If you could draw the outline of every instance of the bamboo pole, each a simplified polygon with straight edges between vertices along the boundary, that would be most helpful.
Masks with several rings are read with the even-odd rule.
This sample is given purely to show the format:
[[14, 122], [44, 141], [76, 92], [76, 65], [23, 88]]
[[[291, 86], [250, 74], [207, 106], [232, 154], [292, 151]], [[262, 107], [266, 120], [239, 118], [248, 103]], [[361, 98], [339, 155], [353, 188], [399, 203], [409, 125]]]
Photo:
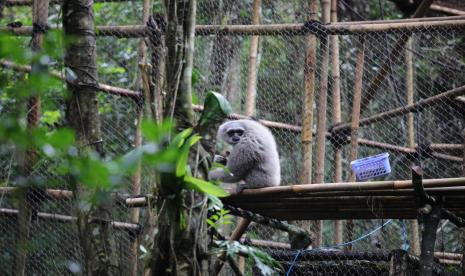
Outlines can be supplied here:
[[[329, 35], [352, 35], [374, 33], [387, 33], [398, 32], [407, 33], [416, 31], [419, 32], [428, 32], [442, 28], [453, 29], [465, 29], [465, 19], [454, 19], [450, 17], [446, 20], [417, 21], [397, 22], [391, 22], [388, 20], [381, 23], [369, 23], [351, 24], [351, 22], [337, 23], [319, 26], [323, 30]], [[277, 24], [255, 25], [196, 25], [196, 36], [223, 35], [237, 35], [250, 36], [257, 35], [261, 36], [268, 35], [278, 36], [305, 35], [310, 32], [303, 22], [293, 24]], [[116, 26], [97, 26], [96, 31], [96, 36], [108, 36], [120, 38], [136, 38], [148, 36], [150, 33], [146, 25], [120, 25]], [[5, 32], [19, 36], [30, 36], [32, 33], [32, 26], [14, 27], [0, 27], [0, 32]], [[398, 49], [391, 57], [398, 55]], [[55, 31], [58, 28], [50, 28]]]
[[[256, 115], [256, 108], [257, 86], [257, 80], [258, 62], [257, 58], [258, 56], [259, 36], [251, 36], [250, 39], [249, 57], [248, 66], [248, 77], [246, 94], [245, 105], [245, 116], [252, 117]], [[261, 1], [259, 0], [254, 0], [253, 5], [251, 17], [251, 21], [253, 25], [260, 25]], [[244, 257], [239, 257], [240, 270], [244, 273], [245, 267], [245, 261]], [[241, 220], [241, 224], [242, 222], [250, 224], [250, 221], [245, 220]], [[239, 223], [238, 227], [241, 225]], [[218, 272], [222, 269], [220, 268]]]
[[436, 4], [432, 4], [430, 7], [430, 10], [437, 12], [439, 12], [451, 15], [465, 15], [465, 11], [460, 10], [451, 8]]
[[[326, 131], [327, 105], [328, 82], [329, 64], [329, 45], [328, 36], [320, 37], [321, 64], [320, 81], [320, 89], [318, 97], [316, 140], [316, 151], [315, 155], [316, 159], [315, 166], [315, 178], [312, 182], [319, 183], [324, 183], [325, 157], [326, 148], [325, 146], [327, 129]], [[314, 221], [313, 224], [314, 239], [312, 244], [316, 247], [319, 247], [322, 243], [322, 221]], [[330, 0], [321, 0], [322, 8], [322, 20], [324, 24], [328, 24], [330, 21]]]
[[[465, 22], [461, 19], [457, 20], [420, 21], [400, 22], [391, 22], [387, 21], [383, 23], [370, 23], [350, 24], [351, 22], [338, 23], [321, 26], [329, 35], [350, 35], [385, 32], [408, 32], [417, 31], [421, 32], [441, 28], [447, 28], [462, 29]], [[197, 25], [196, 30], [196, 34], [201, 36], [210, 35], [272, 35], [276, 36], [303, 35], [309, 32], [302, 23], [296, 23], [294, 24], [277, 24], [255, 25]]]
[[[465, 229], [462, 229], [462, 256], [461, 263], [462, 271], [462, 275], [465, 275]], [[463, 139], [463, 155], [462, 170], [462, 174], [465, 178], [465, 129], [462, 133]]]
[[[37, 217], [44, 220], [52, 220], [52, 221], [65, 223], [70, 222], [76, 222], [78, 218], [71, 216], [65, 215], [52, 213], [38, 212]], [[131, 231], [138, 232], [141, 226], [138, 224], [125, 222], [115, 221], [108, 221], [113, 228], [115, 229]], [[4, 208], [0, 208], [0, 215], [13, 215], [15, 216], [19, 215], [20, 211], [15, 209]], [[103, 222], [100, 220], [95, 218], [88, 221], [91, 223]]]
[[[39, 207], [40, 199], [34, 199], [39, 202], [32, 202], [35, 200], [30, 198], [30, 187], [26, 186], [22, 191], [19, 201], [19, 211], [17, 226], [17, 232], [15, 254], [15, 275], [25, 275], [29, 250], [26, 247], [31, 237], [31, 229], [32, 217]], [[34, 0], [32, 12], [32, 20], [37, 29], [32, 35], [31, 46], [33, 52], [40, 53], [42, 50], [45, 29], [48, 19], [48, 12], [49, 0], [42, 1]], [[27, 112], [26, 116], [27, 122], [27, 131], [31, 132], [34, 128], [38, 127], [41, 115], [41, 100], [38, 90], [33, 90], [27, 102]], [[22, 172], [27, 178], [32, 172], [34, 166], [37, 161], [37, 153], [36, 149], [32, 148], [25, 151], [25, 158], [22, 165]], [[32, 71], [29, 74], [34, 75]]]
[[[148, 74], [145, 70], [147, 62], [147, 46], [144, 39], [139, 40], [138, 52], [139, 68], [139, 88], [144, 91], [143, 95], [150, 95], [150, 85], [147, 85], [147, 81], [143, 76]], [[136, 120], [134, 142], [134, 147], [137, 148], [141, 146], [142, 142], [141, 124], [144, 117], [144, 109], [142, 100], [138, 101], [136, 109]], [[133, 236], [131, 240], [129, 259], [130, 275], [135, 276], [137, 275], [138, 267], [138, 254], [139, 240], [137, 236]], [[142, 165], [140, 159], [137, 163], [135, 171], [132, 177], [132, 194], [135, 196], [141, 194], [141, 177]], [[143, 23], [148, 23], [151, 12], [151, 0], [143, 0], [143, 10], [142, 19]], [[140, 219], [140, 209], [136, 207], [131, 209], [131, 213], [130, 215], [132, 223], [138, 224]], [[150, 103], [150, 99], [143, 99], [147, 102]]]
[[[429, 9], [436, 12], [439, 12], [451, 15], [465, 15], [465, 12], [461, 10], [448, 7], [436, 4], [432, 4]], [[32, 6], [33, 1], [31, 0], [6, 0], [4, 4], [6, 8], [7, 7]], [[131, 1], [125, 0], [96, 0], [93, 2], [98, 3], [126, 3]], [[62, 3], [62, 0], [51, 0], [50, 3], [51, 5], [60, 4]], [[137, 0], [132, 0], [135, 1], [139, 1]]]
[[[97, 89], [100, 91], [112, 94], [135, 99], [140, 99], [142, 93], [135, 91], [123, 88], [111, 86], [106, 84], [99, 83]], [[0, 66], [6, 68], [21, 72], [31, 72], [31, 65], [20, 65], [7, 60], [0, 59]], [[49, 71], [49, 74], [53, 77], [65, 81], [64, 75], [60, 72], [54, 71]]]
[[[396, 190], [386, 189], [370, 189], [359, 191], [355, 190], [351, 191], [343, 191], [337, 190], [321, 192], [313, 192], [312, 194], [306, 193], [301, 194], [273, 195], [265, 197], [255, 195], [253, 201], [250, 201], [250, 197], [232, 197], [224, 198], [223, 202], [230, 204], [248, 204], [268, 202], [275, 202], [278, 206], [280, 203], [293, 202], [299, 202], [311, 204], [319, 198], [326, 198], [328, 202], [332, 200], [339, 200], [339, 198], [346, 196], [371, 196], [375, 197], [386, 196], [415, 196], [413, 189], [400, 189]], [[454, 186], [452, 187], [435, 187], [425, 188], [425, 190], [433, 195], [443, 196], [448, 196], [448, 200], [459, 197], [464, 197], [459, 194], [465, 191], [465, 186]]]
[[[444, 102], [444, 100], [455, 97], [461, 95], [465, 95], [465, 86], [461, 86], [456, 88], [455, 88], [439, 94], [416, 102], [412, 104], [408, 104], [402, 107], [395, 108], [360, 120], [360, 125], [365, 125], [370, 124], [391, 118], [417, 111], [419, 109], [426, 107], [430, 107]], [[333, 130], [338, 131], [349, 128], [351, 124], [346, 123], [334, 127]], [[362, 104], [363, 106], [363, 99]]]
[[465, 97], [457, 97], [454, 99], [462, 103], [463, 105], [465, 102]]
[[[414, 85], [413, 76], [413, 57], [412, 52], [407, 49], [413, 49], [413, 39], [414, 38], [410, 37], [407, 42], [406, 48], [404, 52], [405, 53], [406, 75], [406, 83], [407, 105], [413, 104], [414, 100], [414, 90], [413, 83]], [[421, 253], [420, 249], [419, 230], [419, 225], [417, 220], [410, 221], [411, 230], [412, 250], [415, 255], [419, 256]], [[407, 116], [407, 132], [408, 148], [415, 148], [414, 118], [414, 114], [410, 112]]]
[[[301, 169], [300, 182], [305, 183], [312, 183], [312, 152], [313, 130], [313, 108], [315, 85], [316, 54], [317, 41], [315, 35], [306, 35], [306, 42], [307, 46], [306, 51], [306, 56], [304, 68], [304, 88], [305, 86], [303, 112], [301, 133], [302, 149], [302, 165]], [[308, 20], [317, 20], [317, 4], [314, 0], [309, 2], [309, 13]]]
[[462, 144], [455, 144], [437, 143], [432, 143], [431, 145], [430, 143], [430, 148], [432, 148], [434, 150], [462, 150], [464, 149], [464, 145]]
[[[285, 186], [270, 187], [255, 189], [247, 189], [241, 192], [240, 195], [232, 195], [227, 198], [262, 196], [264, 197], [269, 196], [281, 196], [302, 194], [319, 192], [340, 191], [358, 191], [369, 190], [392, 189], [396, 190], [399, 189], [409, 189], [413, 188], [411, 180], [392, 180], [388, 181], [376, 181], [354, 182], [319, 184], [304, 184]], [[427, 179], [423, 180], [424, 188], [441, 187], [448, 187], [465, 186], [465, 177], [461, 177], [457, 178]]]
[[[365, 55], [365, 39], [362, 35], [358, 39], [358, 44], [356, 64], [355, 79], [351, 123], [351, 133], [349, 155], [348, 160], [352, 161], [357, 159], [358, 142], [358, 133], [360, 118], [360, 108], [362, 92], [363, 82], [364, 65]], [[348, 240], [353, 240], [353, 221], [349, 220], [346, 224], [346, 228], [347, 236]], [[351, 170], [348, 182], [352, 182], [356, 181], [355, 173]], [[351, 246], [348, 246], [348, 250], [351, 250]]]
[[[251, 221], [247, 219], [241, 218], [238, 223], [238, 224], [233, 232], [229, 238], [230, 241], [239, 241], [240, 239], [247, 229], [251, 222]], [[222, 267], [223, 267], [226, 256], [226, 252], [224, 250], [218, 257], [218, 258], [214, 264], [213, 268], [213, 272], [212, 275], [218, 275], [221, 271]]]
[[[33, 4], [33, 0], [6, 0], [4, 4], [6, 8], [7, 7], [13, 7], [28, 6], [32, 6]], [[125, 0], [94, 0], [95, 3], [108, 3], [112, 2], [116, 3], [129, 2], [131, 1]], [[50, 0], [49, 4], [51, 5], [62, 4], [63, 0]], [[133, 1], [140, 1], [138, 0], [130, 0]]]
[[[331, 39], [332, 69], [332, 106], [333, 124], [338, 124], [342, 122], [341, 113], [341, 105], [340, 82], [339, 47], [339, 38], [337, 35], [333, 35], [329, 38]], [[335, 145], [333, 151], [334, 149], [334, 169], [333, 182], [342, 182], [342, 145]], [[336, 220], [334, 223], [334, 244], [341, 244], [343, 241], [343, 226], [342, 221]], [[331, 5], [331, 23], [334, 23], [338, 21], [337, 14], [337, 0], [332, 0]]]
[[[256, 111], [256, 97], [257, 89], [256, 85], [257, 81], [257, 60], [258, 50], [259, 36], [252, 36], [250, 39], [249, 60], [248, 67], [248, 79], [246, 96], [245, 111], [246, 116], [254, 116]], [[260, 0], [254, 0], [253, 4], [252, 17], [252, 25], [260, 25]]]
[[[370, 102], [375, 96], [378, 90], [382, 83], [385, 79], [391, 72], [391, 65], [397, 63], [401, 55], [401, 53], [404, 48], [406, 43], [410, 36], [411, 35], [407, 33], [403, 33], [397, 40], [388, 56], [382, 63], [377, 73], [368, 87], [367, 92], [362, 100], [362, 114], [368, 107]], [[412, 17], [415, 18], [422, 17], [426, 12], [431, 4], [432, 4], [433, 0], [423, 0], [420, 4], [415, 12]]]
[[[246, 116], [251, 117], [256, 115], [256, 108], [257, 86], [257, 80], [258, 62], [257, 58], [258, 54], [259, 36], [251, 36], [250, 39], [249, 57], [248, 66], [248, 77], [246, 94], [245, 107], [245, 112]], [[254, 0], [253, 5], [251, 19], [253, 25], [260, 25], [261, 1], [259, 0]], [[244, 273], [245, 267], [245, 261], [244, 257], [239, 257], [240, 270]]]

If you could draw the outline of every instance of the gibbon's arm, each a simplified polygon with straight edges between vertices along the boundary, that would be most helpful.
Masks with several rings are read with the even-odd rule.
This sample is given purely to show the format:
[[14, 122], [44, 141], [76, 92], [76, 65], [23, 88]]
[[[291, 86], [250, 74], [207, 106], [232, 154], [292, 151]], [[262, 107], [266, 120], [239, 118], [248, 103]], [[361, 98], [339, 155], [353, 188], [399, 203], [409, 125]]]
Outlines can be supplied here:
[[229, 171], [228, 173], [224, 169], [220, 168], [214, 170], [209, 173], [209, 178], [212, 180], [220, 180], [224, 182], [230, 183], [237, 182], [243, 180], [250, 170], [254, 168], [257, 159], [256, 152], [252, 149], [246, 146], [242, 145], [236, 145], [233, 151], [231, 152], [227, 162], [226, 167]]

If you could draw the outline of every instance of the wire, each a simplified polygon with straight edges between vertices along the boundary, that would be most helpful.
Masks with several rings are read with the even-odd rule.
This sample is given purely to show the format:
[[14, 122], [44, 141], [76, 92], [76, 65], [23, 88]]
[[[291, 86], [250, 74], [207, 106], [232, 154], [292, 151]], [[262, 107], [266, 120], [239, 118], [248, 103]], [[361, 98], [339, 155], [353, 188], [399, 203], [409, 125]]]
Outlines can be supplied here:
[[387, 225], [392, 222], [392, 219], [388, 219], [385, 223], [369, 232], [365, 234], [354, 240], [347, 242], [331, 246], [314, 248], [310, 249], [303, 250], [299, 250], [293, 260], [287, 272], [286, 271], [286, 276], [289, 276], [291, 271], [293, 267], [296, 263], [298, 259], [302, 252], [306, 252], [313, 251], [320, 249], [329, 249], [341, 247], [356, 243], [357, 242], [362, 240], [365, 239], [383, 228]]
[[342, 0], [337, 2], [340, 3], [358, 17], [363, 20], [366, 20], [366, 18], [359, 13], [347, 3], [346, 4], [345, 0]]
[[404, 221], [405, 220], [400, 220], [400, 221], [402, 225], [401, 232], [402, 242], [402, 246], [401, 248], [406, 251], [408, 251], [410, 247], [410, 242], [408, 238], [407, 231], [407, 227]]

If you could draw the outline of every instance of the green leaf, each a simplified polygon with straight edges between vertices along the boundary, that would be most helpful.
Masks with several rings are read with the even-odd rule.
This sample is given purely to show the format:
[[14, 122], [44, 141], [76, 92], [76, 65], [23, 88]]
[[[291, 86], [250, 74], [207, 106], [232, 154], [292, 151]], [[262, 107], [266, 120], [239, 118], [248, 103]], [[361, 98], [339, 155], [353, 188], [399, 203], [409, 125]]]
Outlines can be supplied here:
[[189, 176], [185, 176], [184, 179], [187, 188], [218, 197], [224, 197], [229, 195], [227, 192], [220, 187], [213, 184], [204, 180], [196, 178]]
[[157, 142], [159, 141], [170, 132], [172, 126], [169, 120], [164, 121], [160, 124], [155, 123], [153, 120], [147, 120], [147, 119], [142, 121], [141, 125], [141, 129], [144, 137], [149, 140]]
[[210, 91], [207, 95], [204, 104], [204, 109], [200, 117], [199, 121], [199, 125], [201, 126], [218, 123], [222, 121], [229, 115], [233, 112], [230, 104], [225, 97], [218, 93]]
[[181, 177], [185, 175], [186, 173], [186, 169], [188, 161], [189, 152], [191, 147], [200, 140], [200, 136], [196, 135], [192, 136], [186, 141], [182, 147], [180, 156], [176, 163], [176, 175], [177, 177]]
[[204, 77], [200, 71], [199, 69], [195, 68], [193, 68], [192, 73], [192, 86], [193, 86], [197, 83], [199, 82], [197, 81], [204, 79]]
[[183, 145], [186, 138], [190, 136], [193, 130], [192, 128], [187, 128], [180, 133], [176, 135], [173, 139], [171, 143], [171, 145], [173, 145], [178, 148], [179, 148]]
[[40, 119], [40, 121], [49, 125], [53, 125], [58, 122], [61, 118], [61, 114], [59, 110], [55, 110], [51, 111], [52, 110], [47, 110], [45, 111], [44, 111]]
[[75, 142], [75, 138], [74, 133], [71, 129], [65, 128], [60, 128], [51, 134], [48, 140], [49, 143], [53, 146], [60, 149], [66, 149], [70, 146]]

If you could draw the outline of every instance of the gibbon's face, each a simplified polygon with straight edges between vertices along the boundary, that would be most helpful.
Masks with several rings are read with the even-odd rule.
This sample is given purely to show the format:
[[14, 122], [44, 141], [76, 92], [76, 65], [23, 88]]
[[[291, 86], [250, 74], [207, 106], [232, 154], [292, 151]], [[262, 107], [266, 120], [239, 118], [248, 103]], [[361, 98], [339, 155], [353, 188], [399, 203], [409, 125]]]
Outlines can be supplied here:
[[226, 131], [224, 135], [223, 134], [223, 139], [228, 143], [232, 145], [237, 144], [243, 138], [245, 131], [245, 129], [241, 127], [231, 127], [227, 129], [226, 130]]

